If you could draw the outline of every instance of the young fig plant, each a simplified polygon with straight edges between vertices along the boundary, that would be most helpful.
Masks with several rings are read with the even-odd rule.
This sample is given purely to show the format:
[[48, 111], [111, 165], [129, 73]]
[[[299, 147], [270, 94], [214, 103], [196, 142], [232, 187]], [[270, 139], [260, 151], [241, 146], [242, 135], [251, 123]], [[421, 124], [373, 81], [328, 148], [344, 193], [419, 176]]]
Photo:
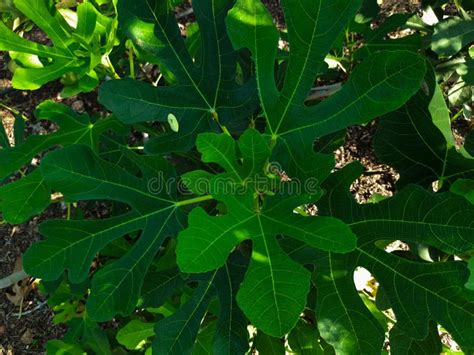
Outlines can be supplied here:
[[[112, 154], [102, 154], [96, 143], [108, 144], [101, 130], [75, 130], [62, 137], [64, 122], [55, 134], [39, 138], [34, 150], [25, 151], [19, 162], [7, 170], [9, 175], [30, 159], [32, 153], [63, 145], [43, 158], [35, 172], [48, 188], [61, 193], [66, 202], [107, 201], [108, 217], [44, 221], [39, 229], [44, 239], [30, 247], [23, 259], [26, 272], [45, 281], [63, 280], [77, 285], [91, 279], [85, 307], [88, 323], [124, 320], [115, 342], [132, 351], [162, 354], [243, 354], [253, 351], [283, 355], [285, 351], [346, 354], [383, 354], [387, 339], [394, 354], [414, 353], [414, 349], [436, 353], [442, 350], [437, 326], [447, 330], [466, 354], [474, 352], [474, 293], [470, 273], [474, 247], [472, 158], [474, 147], [472, 135], [460, 149], [452, 140], [448, 113], [431, 68], [414, 47], [402, 51], [399, 45], [382, 46], [381, 36], [359, 56], [338, 91], [324, 101], [308, 103], [307, 96], [325, 69], [325, 59], [338, 44], [361, 7], [362, 0], [281, 0], [287, 31], [280, 33], [262, 0], [192, 0], [192, 7], [198, 26], [189, 30], [193, 45], [184, 39], [173, 10], [175, 1], [148, 0], [118, 1], [119, 27], [142, 59], [159, 66], [167, 85], [155, 86], [132, 78], [106, 81], [100, 88], [99, 100], [120, 122], [134, 125], [136, 135], [120, 137], [119, 160]], [[401, 178], [394, 195], [369, 204], [358, 204], [350, 193], [351, 186], [365, 171], [358, 162], [337, 169], [331, 149], [320, 149], [314, 141], [328, 141], [350, 126], [364, 124], [380, 118], [375, 147], [380, 158], [400, 171]], [[371, 274], [375, 292], [369, 296], [356, 288], [353, 277], [361, 267]], [[142, 128], [151, 137], [141, 146], [129, 146]], [[386, 248], [395, 241], [404, 245], [403, 251]], [[85, 117], [71, 114], [71, 125]], [[433, 189], [433, 181], [439, 181], [439, 190]], [[2, 199], [2, 212], [8, 209]]]

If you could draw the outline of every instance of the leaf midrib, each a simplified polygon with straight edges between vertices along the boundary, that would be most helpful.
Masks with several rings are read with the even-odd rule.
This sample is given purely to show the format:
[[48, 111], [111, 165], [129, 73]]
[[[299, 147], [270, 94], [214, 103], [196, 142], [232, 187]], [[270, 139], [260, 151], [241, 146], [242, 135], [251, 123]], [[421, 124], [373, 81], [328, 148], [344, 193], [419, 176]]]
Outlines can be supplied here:
[[216, 269], [213, 274], [209, 281], [207, 281], [207, 286], [203, 293], [203, 294], [197, 303], [196, 307], [195, 307], [190, 315], [186, 320], [180, 330], [175, 339], [171, 345], [171, 349], [173, 349], [181, 335], [184, 330], [189, 322], [190, 322], [199, 307], [203, 301], [206, 297], [210, 289], [213, 285], [213, 283], [218, 271], [218, 269]]
[[196, 91], [210, 111], [215, 110], [215, 107], [209, 103], [209, 102], [196, 83], [187, 68], [182, 61], [180, 57], [176, 51], [166, 32], [162, 26], [149, 2], [149, 0], [145, 0], [146, 3], [151, 13], [155, 20], [156, 25], [158, 25], [163, 36], [166, 39], [168, 46], [172, 51], [176, 60], [177, 60], [179, 64], [188, 78], [190, 82]]
[[435, 297], [440, 299], [447, 304], [451, 305], [452, 307], [456, 308], [465, 313], [469, 314], [470, 316], [474, 316], [474, 315], [455, 303], [450, 300], [440, 296], [439, 294], [427, 288], [401, 273], [389, 265], [380, 260], [375, 256], [368, 252], [367, 252], [360, 247], [357, 247], [356, 250], [363, 254], [372, 259], [377, 263], [390, 270], [393, 274], [398, 276], [422, 289], [425, 292]]
[[[176, 209], [177, 208], [173, 205], [162, 209], [154, 211], [144, 215], [140, 215], [132, 219], [126, 220], [123, 222], [115, 225], [111, 227], [100, 231], [96, 233], [90, 233], [84, 238], [73, 242], [68, 245], [67, 248], [62, 249], [55, 253], [50, 255], [48, 259], [44, 260], [39, 264], [36, 265], [41, 265], [48, 261], [48, 262], [59, 254], [64, 252], [64, 250], [68, 250], [73, 249], [76, 245], [81, 243], [86, 242], [91, 239], [94, 239], [97, 235], [102, 234], [109, 233], [115, 229], [120, 229], [125, 225], [134, 223], [139, 221], [139, 220], [151, 218], [167, 210], [168, 209], [172, 208]], [[131, 212], [119, 217], [133, 216], [135, 212]], [[49, 240], [56, 239], [53, 237], [51, 238], [46, 238], [45, 243]], [[68, 229], [76, 230], [78, 229], [66, 228], [62, 227], [58, 229]]]
[[126, 190], [130, 190], [134, 192], [149, 198], [164, 202], [171, 203], [173, 206], [175, 203], [175, 201], [165, 199], [157, 196], [151, 195], [145, 192], [126, 185], [124, 185], [114, 182], [107, 180], [102, 180], [98, 178], [88, 175], [82, 174], [78, 172], [56, 165], [55, 166], [58, 171], [63, 171], [68, 174], [74, 175], [78, 177], [83, 178], [94, 181], [111, 185]]
[[[136, 259], [132, 266], [128, 269], [128, 273], [126, 273], [118, 283], [115, 284], [111, 291], [110, 289], [107, 290], [108, 296], [103, 298], [101, 303], [96, 308], [96, 310], [100, 310], [104, 305], [108, 303], [107, 300], [111, 297], [127, 278], [129, 274], [131, 274], [136, 267], [147, 254], [154, 246], [154, 241], [147, 246], [147, 247], [141, 254], [139, 258]], [[166, 227], [169, 220], [173, 214], [175, 210], [171, 211], [162, 224], [160, 229], [155, 234], [155, 241], [161, 234]], [[143, 229], [145, 232], [148, 226], [144, 226]], [[144, 238], [143, 234], [140, 238]], [[114, 271], [114, 269], [108, 271]], [[130, 296], [132, 293], [130, 291]], [[131, 289], [133, 290], [133, 286]]]
[[278, 321], [279, 333], [283, 332], [282, 331], [282, 324], [283, 324], [280, 317], [280, 309], [278, 303], [277, 297], [276, 284], [271, 258], [271, 254], [267, 244], [266, 237], [260, 217], [260, 215], [257, 215], [257, 218], [259, 225], [261, 236], [265, 250], [268, 262], [268, 264], [270, 272], [270, 276], [272, 287], [272, 292], [276, 309], [276, 312]]
[[[359, 102], [367, 97], [369, 93], [377, 89], [380, 85], [385, 85], [388, 80], [394, 77], [398, 76], [403, 72], [420, 64], [415, 62], [402, 68], [386, 77], [381, 81], [375, 85], [370, 87], [367, 91], [360, 95], [343, 109], [332, 114], [328, 117], [323, 120], [320, 120], [316, 122], [295, 128], [286, 131], [282, 133], [278, 133], [279, 138], [292, 133], [310, 128], [316, 127], [325, 123], [331, 120], [350, 108]], [[304, 107], [307, 114], [311, 113], [311, 109]], [[313, 110], [317, 111], [318, 106], [315, 106]]]
[[[311, 40], [308, 46], [307, 52], [305, 56], [304, 64], [299, 75], [297, 82], [294, 87], [291, 95], [278, 121], [277, 127], [273, 133], [271, 127], [270, 122], [268, 122], [270, 130], [273, 134], [278, 134], [278, 131], [285, 118], [288, 111], [293, 102], [295, 96], [298, 90], [304, 74], [305, 74], [306, 69], [309, 59], [309, 55], [313, 46], [315, 39], [315, 33], [318, 27], [320, 16], [322, 1], [319, 1], [319, 4], [317, 12], [318, 14], [317, 18], [314, 21], [313, 30], [311, 34]], [[291, 51], [290, 53], [290, 59], [291, 57]]]

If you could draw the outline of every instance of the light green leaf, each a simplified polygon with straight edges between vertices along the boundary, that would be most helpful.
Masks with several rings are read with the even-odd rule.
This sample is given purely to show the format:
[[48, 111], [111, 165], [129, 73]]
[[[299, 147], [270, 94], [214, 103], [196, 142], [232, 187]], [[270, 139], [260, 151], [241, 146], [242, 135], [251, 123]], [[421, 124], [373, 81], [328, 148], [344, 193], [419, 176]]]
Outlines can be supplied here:
[[[100, 64], [102, 56], [109, 54], [114, 45], [115, 37], [114, 20], [98, 12], [91, 3], [80, 4], [77, 8], [77, 28], [73, 29], [55, 7], [51, 5], [49, 0], [14, 0], [16, 8], [37, 25], [51, 39], [53, 46], [42, 45], [25, 39], [13, 32], [4, 24], [0, 22], [0, 50], [18, 52], [33, 55], [43, 59], [40, 65], [34, 67], [28, 66], [20, 67], [15, 70], [12, 82], [14, 88], [28, 90], [36, 90], [48, 82], [52, 81], [72, 72], [80, 78]], [[13, 59], [19, 55], [12, 55]]]
[[153, 323], [149, 323], [134, 319], [129, 322], [122, 328], [118, 332], [116, 336], [118, 342], [126, 347], [127, 349], [132, 350], [136, 349], [150, 337], [154, 336], [154, 332], [153, 328], [155, 324]]
[[77, 15], [78, 21], [76, 31], [76, 35], [82, 39], [87, 42], [91, 42], [93, 38], [97, 20], [97, 15], [96, 10], [92, 4], [85, 2], [87, 3], [82, 3], [77, 6]]
[[75, 344], [66, 343], [66, 342], [59, 340], [49, 340], [46, 344], [46, 349], [48, 354], [57, 355], [64, 355], [68, 354], [75, 355], [80, 355], [87, 354], [80, 347]]
[[305, 217], [292, 213], [294, 208], [318, 199], [318, 190], [301, 194], [295, 191], [292, 196], [285, 189], [284, 182], [274, 193], [268, 190], [272, 183], [264, 175], [265, 162], [270, 153], [266, 142], [258, 132], [252, 129], [246, 131], [239, 141], [238, 147], [243, 159], [242, 165], [237, 163], [237, 148], [235, 143], [228, 135], [201, 134], [198, 139], [198, 149], [202, 154], [202, 161], [218, 163], [227, 172], [216, 176], [210, 181], [210, 192], [214, 198], [226, 205], [228, 213], [222, 216], [210, 216], [201, 208], [195, 208], [189, 216], [189, 227], [178, 235], [177, 260], [181, 270], [185, 272], [205, 272], [223, 266], [231, 250], [244, 240], [251, 239], [253, 243], [251, 263], [237, 296], [240, 307], [255, 325], [270, 335], [283, 335], [293, 327], [304, 306], [309, 286], [309, 272], [300, 265], [294, 262], [281, 250], [275, 237], [282, 234], [295, 238], [314, 247], [343, 253], [352, 250], [356, 239], [346, 226], [335, 218]]
[[37, 26], [47, 33], [55, 46], [65, 50], [70, 54], [72, 54], [68, 47], [68, 41], [71, 36], [70, 32], [72, 30], [62, 16], [56, 10], [52, 15], [51, 8], [48, 8], [49, 2], [44, 0], [32, 0], [28, 1], [22, 0], [14, 0], [15, 7], [23, 13], [27, 17], [33, 20]]

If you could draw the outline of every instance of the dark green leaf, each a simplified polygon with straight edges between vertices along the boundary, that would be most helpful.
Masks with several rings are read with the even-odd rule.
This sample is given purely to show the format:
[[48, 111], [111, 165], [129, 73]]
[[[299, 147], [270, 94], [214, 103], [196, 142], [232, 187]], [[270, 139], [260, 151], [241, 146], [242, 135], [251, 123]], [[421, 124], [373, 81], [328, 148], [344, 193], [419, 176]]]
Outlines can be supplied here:
[[403, 107], [398, 110], [383, 117], [380, 123], [375, 139], [375, 148], [377, 156], [384, 162], [394, 167], [400, 174], [399, 186], [409, 183], [418, 183], [425, 186], [430, 186], [435, 181], [439, 181], [438, 186], [442, 187], [444, 182], [449, 184], [458, 178], [468, 178], [473, 176], [474, 166], [474, 159], [464, 150], [457, 152], [451, 130], [449, 113], [442, 94], [434, 79], [434, 75], [430, 69], [422, 89]]
[[397, 355], [413, 354], [412, 355], [424, 354], [428, 355], [433, 354], [438, 354], [442, 353], [442, 346], [436, 323], [431, 322], [429, 325], [429, 332], [425, 339], [420, 340], [412, 339], [409, 334], [405, 334], [398, 326], [394, 326], [390, 331], [390, 349], [392, 354]]
[[[450, 193], [434, 194], [415, 186], [410, 186], [390, 198], [373, 205], [358, 205], [349, 194], [349, 185], [362, 173], [359, 165], [353, 164], [334, 175], [325, 187], [332, 192], [318, 205], [323, 214], [329, 213], [339, 217], [347, 223], [358, 237], [358, 245], [355, 252], [346, 256], [328, 255], [332, 265], [338, 265], [338, 272], [332, 275], [337, 279], [352, 274], [355, 265], [362, 266], [371, 272], [384, 289], [397, 320], [397, 324], [404, 333], [414, 339], [423, 340], [428, 334], [430, 320], [439, 323], [447, 330], [466, 352], [472, 351], [474, 346], [472, 339], [474, 310], [472, 301], [474, 293], [464, 288], [467, 278], [468, 270], [463, 262], [428, 263], [413, 261], [385, 252], [374, 245], [377, 240], [399, 240], [434, 246], [448, 253], [462, 253], [473, 249], [474, 241], [470, 215], [474, 210], [468, 202]], [[344, 327], [336, 313], [330, 316], [335, 327]], [[358, 317], [356, 321], [367, 325], [367, 316]], [[365, 347], [377, 345], [375, 339], [369, 343], [364, 343]], [[319, 299], [325, 299], [325, 294], [318, 294]], [[322, 338], [326, 337], [319, 323]], [[331, 345], [342, 346], [343, 342]]]
[[255, 339], [255, 348], [258, 350], [259, 354], [266, 355], [281, 355], [285, 354], [285, 349], [284, 344], [280, 338], [273, 337], [265, 334], [266, 333], [258, 333]]
[[413, 15], [411, 14], [394, 14], [388, 18], [376, 29], [364, 36], [363, 46], [354, 53], [354, 59], [362, 59], [377, 51], [392, 50], [407, 50], [415, 52], [421, 49], [422, 45], [422, 39], [419, 33], [414, 34], [400, 38], [394, 39], [386, 38], [389, 33], [399, 29], [401, 27], [405, 27], [407, 22]]
[[474, 20], [463, 20], [459, 18], [451, 18], [436, 25], [434, 34], [432, 38], [432, 42], [431, 47], [434, 52], [441, 56], [448, 57], [454, 55], [467, 45], [474, 41]]
[[323, 355], [324, 351], [318, 341], [319, 339], [319, 333], [317, 329], [312, 325], [300, 320], [295, 328], [291, 332], [288, 337], [288, 343], [291, 348], [292, 352], [296, 354], [307, 355]]
[[248, 349], [248, 336], [245, 318], [237, 306], [235, 299], [236, 288], [242, 279], [246, 265], [241, 262], [237, 256], [233, 255], [225, 266], [218, 270], [204, 275], [197, 275], [199, 285], [185, 305], [171, 316], [157, 323], [155, 330], [157, 338], [153, 345], [154, 351], [158, 354], [191, 354], [202, 321], [212, 299], [218, 297], [220, 311], [212, 346], [214, 354], [244, 354]]
[[188, 51], [168, 2], [159, 0], [149, 1], [139, 1], [122, 1], [119, 5], [120, 23], [127, 36], [132, 39], [135, 45], [148, 54], [152, 61], [163, 64], [175, 75], [178, 85], [157, 88], [145, 83], [131, 80], [110, 81], [104, 84], [100, 91], [100, 101], [124, 122], [133, 123], [154, 120], [167, 123], [169, 113], [175, 116], [179, 126], [179, 132], [170, 131], [164, 135], [150, 141], [147, 146], [148, 151], [161, 152], [187, 150], [193, 146], [197, 133], [217, 127], [216, 121], [230, 129], [246, 127], [248, 117], [256, 107], [256, 88], [253, 80], [241, 86], [236, 83], [237, 52], [234, 51], [226, 33], [224, 21], [227, 12], [233, 4], [232, 0], [219, 1], [197, 0], [192, 3], [199, 26], [202, 42], [202, 56], [200, 66], [195, 65]]
[[47, 221], [40, 228], [46, 239], [32, 246], [26, 254], [24, 260], [24, 268], [31, 274], [46, 280], [56, 280], [65, 269], [69, 269], [69, 277], [72, 282], [79, 282], [87, 277], [91, 263], [97, 252], [113, 241], [129, 233], [142, 231], [141, 235], [133, 247], [125, 256], [101, 269], [93, 278], [91, 294], [87, 305], [90, 316], [97, 320], [108, 320], [118, 313], [125, 314], [131, 313], [136, 305], [145, 273], [166, 237], [175, 234], [181, 226], [181, 217], [178, 206], [171, 196], [154, 194], [148, 190], [148, 181], [134, 176], [112, 164], [101, 159], [84, 145], [74, 145], [52, 153], [43, 160], [41, 167], [42, 174], [50, 186], [60, 191], [70, 200], [83, 200], [104, 199], [123, 202], [130, 206], [131, 210], [121, 215], [102, 220], [76, 221]]
[[[20, 144], [0, 150], [0, 159], [2, 163], [0, 167], [0, 179], [8, 177], [30, 163], [34, 157], [58, 146], [67, 146], [78, 143], [87, 145], [97, 151], [99, 136], [109, 129], [115, 129], [119, 128], [119, 123], [111, 118], [101, 119], [93, 123], [90, 117], [86, 114], [79, 115], [66, 106], [50, 101], [45, 101], [37, 107], [35, 114], [38, 119], [51, 121], [59, 126], [58, 130], [48, 135], [32, 135]], [[11, 223], [21, 223], [44, 210], [50, 202], [50, 189], [39, 172], [34, 170], [25, 177], [14, 182], [0, 187], [0, 196], [1, 208], [5, 220]]]
[[391, 111], [399, 107], [418, 90], [423, 76], [425, 64], [422, 58], [406, 51], [380, 52], [369, 58], [354, 71], [349, 82], [338, 92], [318, 105], [310, 107], [303, 105], [306, 97], [316, 77], [323, 65], [325, 57], [342, 30], [353, 17], [360, 5], [360, 1], [333, 1], [319, 0], [316, 5], [312, 0], [296, 4], [290, 1], [282, 1], [287, 23], [291, 24], [288, 29], [290, 52], [286, 78], [280, 93], [277, 88], [274, 77], [274, 65], [279, 35], [273, 24], [271, 16], [260, 1], [238, 0], [235, 7], [230, 11], [227, 20], [230, 35], [235, 47], [240, 48], [246, 47], [250, 50], [257, 69], [256, 73], [262, 110], [267, 120], [267, 133], [276, 146], [273, 155], [282, 165], [289, 176], [312, 177], [322, 180], [329, 174], [333, 164], [332, 157], [313, 154], [313, 143], [315, 139], [345, 128], [351, 125], [364, 123], [380, 115]]

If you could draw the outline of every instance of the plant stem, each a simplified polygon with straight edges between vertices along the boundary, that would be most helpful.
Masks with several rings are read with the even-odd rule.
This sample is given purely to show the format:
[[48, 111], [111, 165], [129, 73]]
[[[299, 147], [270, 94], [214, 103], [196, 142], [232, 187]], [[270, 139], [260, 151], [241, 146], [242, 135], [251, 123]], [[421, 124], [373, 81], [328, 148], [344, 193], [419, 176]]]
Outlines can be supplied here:
[[133, 50], [130, 48], [128, 51], [129, 61], [130, 73], [130, 77], [133, 79], [135, 79], [135, 70], [134, 65]]
[[120, 79], [120, 77], [115, 70], [114, 66], [113, 65], [110, 60], [109, 56], [107, 55], [105, 55], [104, 58], [105, 58], [106, 66], [107, 68], [114, 78], [115, 79]]
[[464, 109], [463, 108], [461, 109], [451, 118], [451, 122], [453, 122], [457, 119], [464, 113]]
[[176, 202], [175, 205], [178, 207], [180, 207], [197, 203], [210, 200], [214, 198], [210, 195], [203, 195], [205, 196], [201, 196], [194, 198], [190, 199]]
[[71, 218], [71, 203], [67, 203], [67, 220], [70, 220]]
[[221, 125], [219, 123], [219, 125], [223, 132], [224, 133], [229, 136], [231, 136], [231, 134], [226, 127], [227, 126]]
[[220, 123], [218, 114], [217, 113], [214, 109], [211, 112], [212, 117], [219, 127], [226, 135], [231, 136], [231, 134], [225, 126]]
[[154, 87], [158, 86], [159, 82], [163, 76], [162, 73], [160, 73], [157, 78], [156, 81], [153, 82], [153, 86], [156, 86]]
[[7, 110], [14, 114], [14, 115], [18, 115], [19, 113], [19, 111], [15, 110], [15, 109], [8, 106], [0, 102], [0, 107], [2, 107]]

